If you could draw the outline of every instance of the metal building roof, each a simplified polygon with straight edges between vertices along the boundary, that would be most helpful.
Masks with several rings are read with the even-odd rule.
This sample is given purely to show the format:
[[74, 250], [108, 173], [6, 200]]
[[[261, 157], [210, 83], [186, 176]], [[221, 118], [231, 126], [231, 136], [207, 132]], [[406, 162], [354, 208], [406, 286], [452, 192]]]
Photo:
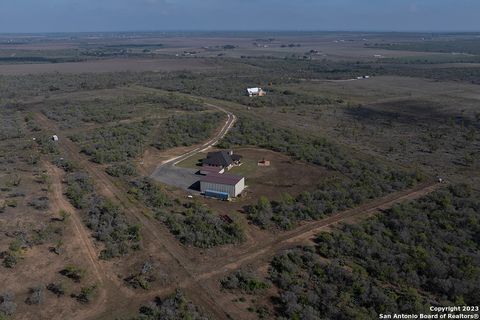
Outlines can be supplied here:
[[230, 185], [235, 185], [243, 179], [245, 177], [228, 174], [224, 174], [212, 173], [201, 178], [201, 182], [215, 183], [219, 184]]

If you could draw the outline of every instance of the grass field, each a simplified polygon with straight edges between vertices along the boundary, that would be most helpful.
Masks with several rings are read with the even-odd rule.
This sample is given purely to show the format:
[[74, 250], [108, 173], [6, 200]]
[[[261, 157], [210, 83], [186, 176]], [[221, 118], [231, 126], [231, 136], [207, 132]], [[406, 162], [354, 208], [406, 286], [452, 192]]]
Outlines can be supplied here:
[[206, 153], [199, 153], [177, 164], [178, 167], [195, 169], [200, 168], [201, 164], [201, 160], [202, 160], [206, 157]]
[[[257, 164], [258, 160], [245, 157], [243, 159], [242, 157], [242, 162], [241, 166], [233, 167], [229, 172], [236, 175], [245, 176], [251, 176], [255, 174], [259, 168]], [[242, 150], [237, 151], [240, 153]]]

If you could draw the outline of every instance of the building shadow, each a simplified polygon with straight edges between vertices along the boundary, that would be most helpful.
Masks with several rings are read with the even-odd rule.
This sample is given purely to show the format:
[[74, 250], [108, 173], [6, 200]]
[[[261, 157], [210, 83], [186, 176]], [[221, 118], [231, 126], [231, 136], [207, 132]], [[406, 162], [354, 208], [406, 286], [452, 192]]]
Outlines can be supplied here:
[[200, 191], [200, 181], [198, 181], [194, 182], [191, 186], [188, 187], [189, 190]]

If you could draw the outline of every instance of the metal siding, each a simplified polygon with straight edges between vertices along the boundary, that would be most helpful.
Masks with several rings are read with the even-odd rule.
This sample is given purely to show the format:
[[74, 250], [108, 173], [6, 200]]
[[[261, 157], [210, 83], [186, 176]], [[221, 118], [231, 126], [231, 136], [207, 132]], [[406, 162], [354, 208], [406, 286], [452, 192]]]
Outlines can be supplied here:
[[245, 178], [242, 178], [235, 186], [235, 193], [234, 191], [235, 197], [236, 197], [242, 193], [245, 187]]
[[213, 183], [201, 181], [201, 192], [205, 192], [206, 190], [210, 190], [220, 192], [224, 192], [228, 193], [231, 197], [235, 197], [235, 186], [231, 186], [222, 184]]

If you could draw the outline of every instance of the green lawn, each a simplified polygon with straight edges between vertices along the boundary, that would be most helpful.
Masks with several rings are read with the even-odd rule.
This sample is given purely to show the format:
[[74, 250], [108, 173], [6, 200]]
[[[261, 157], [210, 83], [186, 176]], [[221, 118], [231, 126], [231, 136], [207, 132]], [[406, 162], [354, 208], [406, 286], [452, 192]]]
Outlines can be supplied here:
[[198, 153], [189, 158], [188, 158], [181, 162], [177, 164], [178, 167], [187, 168], [198, 168], [197, 164], [201, 161], [200, 160], [206, 157], [206, 154], [202, 153]]
[[257, 161], [252, 159], [247, 159], [243, 158], [242, 161], [242, 165], [238, 167], [233, 167], [229, 172], [229, 173], [243, 176], [246, 176], [254, 174], [258, 168]]

